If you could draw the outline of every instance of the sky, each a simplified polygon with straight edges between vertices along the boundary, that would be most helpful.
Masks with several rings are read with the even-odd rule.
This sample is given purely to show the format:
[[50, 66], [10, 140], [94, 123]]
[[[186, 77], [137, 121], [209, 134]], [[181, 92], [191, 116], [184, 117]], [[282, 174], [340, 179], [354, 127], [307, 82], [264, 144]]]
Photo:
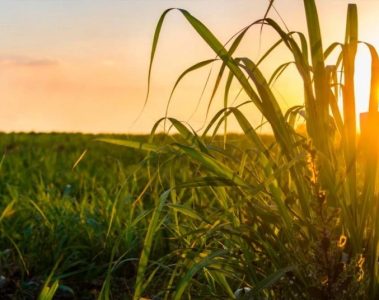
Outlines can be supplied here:
[[[168, 15], [163, 27], [152, 72], [151, 92], [148, 102], [144, 107], [147, 84], [147, 75], [153, 34], [159, 17], [166, 8], [173, 7], [185, 8], [201, 21], [223, 42], [244, 26], [264, 16], [269, 0], [55, 0], [0, 0], [0, 131], [39, 131], [44, 132], [59, 131], [97, 133], [148, 133], [156, 121], [164, 115], [171, 90], [178, 76], [187, 68], [200, 60], [214, 58], [214, 54], [179, 13], [174, 11]], [[222, 93], [217, 94], [206, 120], [206, 112], [211, 89], [206, 90], [200, 103], [199, 99], [211, 68], [205, 68], [186, 77], [176, 91], [169, 108], [168, 115], [187, 122], [197, 130], [222, 106]], [[341, 0], [318, 0], [317, 2], [324, 41], [324, 47], [334, 41], [343, 41], [347, 3], [351, 1]], [[379, 0], [357, 0], [361, 39], [379, 47], [379, 21]], [[284, 111], [295, 104], [302, 104], [301, 84], [294, 71], [289, 70], [273, 87]], [[257, 60], [271, 44], [278, 39], [270, 28], [264, 28], [261, 37], [257, 26], [249, 33], [237, 54]], [[302, 0], [276, 0], [275, 7], [290, 30], [306, 31]], [[361, 49], [362, 57], [358, 64], [358, 109], [364, 112], [367, 94], [364, 87], [368, 84], [366, 50]], [[291, 59], [289, 55], [283, 48], [275, 52], [269, 60], [261, 66], [267, 76], [280, 64]], [[259, 124], [261, 117], [252, 106], [244, 111], [254, 124]], [[212, 67], [211, 82], [217, 72], [217, 65]], [[277, 13], [272, 10], [269, 16], [279, 21]], [[230, 126], [231, 131], [238, 131], [236, 124], [231, 121]], [[238, 86], [233, 86], [232, 95], [238, 94]], [[234, 104], [247, 100], [242, 97], [235, 100]]]

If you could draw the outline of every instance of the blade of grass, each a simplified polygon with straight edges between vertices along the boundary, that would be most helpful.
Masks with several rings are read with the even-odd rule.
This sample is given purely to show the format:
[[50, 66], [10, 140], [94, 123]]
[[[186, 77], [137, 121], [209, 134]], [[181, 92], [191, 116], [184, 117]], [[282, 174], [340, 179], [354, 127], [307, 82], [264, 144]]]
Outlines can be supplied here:
[[163, 208], [165, 205], [166, 201], [170, 194], [170, 191], [168, 190], [161, 195], [157, 206], [154, 210], [148, 227], [140, 257], [138, 265], [136, 280], [135, 289], [133, 296], [133, 300], [138, 300], [142, 297], [145, 275], [148, 264], [150, 254], [155, 234], [158, 229], [159, 231], [159, 225]]

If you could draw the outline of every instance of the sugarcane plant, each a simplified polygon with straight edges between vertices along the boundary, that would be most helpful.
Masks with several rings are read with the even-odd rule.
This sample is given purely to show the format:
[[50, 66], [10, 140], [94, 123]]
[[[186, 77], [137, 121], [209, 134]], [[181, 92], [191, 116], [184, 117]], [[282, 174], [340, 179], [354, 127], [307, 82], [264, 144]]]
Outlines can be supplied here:
[[[194, 71], [212, 64], [219, 67], [210, 102], [224, 83], [224, 106], [214, 115], [200, 134], [184, 123], [167, 116], [158, 121], [152, 130], [149, 143], [142, 143], [131, 140], [103, 140], [110, 143], [146, 150], [150, 155], [164, 155], [163, 168], [173, 169], [185, 160], [190, 176], [170, 176], [170, 183], [157, 201], [145, 237], [139, 261], [133, 299], [138, 299], [149, 291], [149, 285], [158, 273], [163, 282], [162, 295], [166, 299], [180, 299], [184, 296], [199, 295], [255, 298], [253, 297], [338, 299], [342, 296], [356, 298], [379, 298], [378, 246], [379, 238], [377, 157], [379, 144], [372, 128], [378, 123], [379, 58], [374, 46], [358, 40], [358, 14], [356, 4], [348, 4], [345, 40], [324, 48], [315, 0], [303, 0], [309, 36], [301, 32], [286, 30], [268, 15], [275, 2], [270, 0], [265, 16], [245, 27], [224, 44], [199, 20], [184, 9], [168, 9], [160, 16], [153, 39], [148, 80], [150, 86], [153, 63], [163, 23], [167, 15], [175, 10], [181, 14], [217, 56], [195, 64], [180, 74], [169, 99], [183, 78]], [[357, 132], [355, 88], [355, 59], [359, 44], [368, 47], [371, 57], [371, 78], [369, 107], [360, 136]], [[302, 81], [304, 104], [283, 112], [272, 87], [273, 83], [290, 65], [294, 65]], [[234, 55], [248, 31], [255, 26], [269, 26], [277, 33], [278, 39], [258, 61]], [[260, 71], [260, 65], [280, 45], [285, 45], [293, 60], [280, 64], [269, 78]], [[218, 139], [230, 116], [236, 119], [243, 133], [242, 139], [248, 141], [248, 147], [235, 147], [226, 138]], [[163, 227], [167, 229], [173, 242], [166, 257], [150, 260], [155, 234]], [[270, 126], [274, 139], [266, 141], [241, 109], [253, 105]], [[162, 122], [167, 122], [180, 135], [169, 135], [165, 144], [154, 143], [155, 133]], [[247, 100], [236, 106], [230, 106], [229, 102], [232, 84], [238, 84]], [[306, 123], [306, 133], [300, 133], [296, 130], [300, 118]]]

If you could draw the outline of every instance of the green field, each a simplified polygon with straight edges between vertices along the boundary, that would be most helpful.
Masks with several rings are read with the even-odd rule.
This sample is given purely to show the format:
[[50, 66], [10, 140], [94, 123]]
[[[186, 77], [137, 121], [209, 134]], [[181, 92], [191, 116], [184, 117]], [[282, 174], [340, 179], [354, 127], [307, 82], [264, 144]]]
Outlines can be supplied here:
[[[181, 155], [175, 158], [175, 164], [168, 154], [146, 156], [146, 152], [107, 144], [97, 141], [102, 136], [74, 134], [0, 134], [0, 150], [2, 154], [0, 174], [0, 266], [1, 284], [0, 299], [35, 299], [46, 282], [49, 286], [58, 279], [59, 286], [54, 299], [98, 299], [107, 279], [111, 281], [110, 289], [113, 299], [127, 299], [133, 295], [136, 276], [137, 265], [152, 212], [161, 194], [176, 182], [192, 182], [200, 174], [197, 166]], [[188, 235], [186, 243], [205, 235], [200, 226], [197, 234], [197, 223], [210, 226], [210, 222], [204, 223], [207, 213], [215, 213], [219, 223], [226, 208], [218, 202], [227, 199], [217, 199], [213, 193], [203, 188], [198, 196], [195, 190], [171, 194], [172, 201], [179, 204], [176, 210], [183, 213], [168, 214], [165, 218], [165, 224], [155, 235], [151, 258], [167, 265], [150, 285], [148, 295], [163, 295], [166, 291], [160, 286], [167, 283], [168, 278], [180, 261], [185, 262], [180, 255], [188, 251], [189, 244], [184, 245], [173, 230], [193, 232], [194, 236]], [[250, 146], [242, 136], [235, 135], [229, 137], [238, 148], [232, 149], [237, 155]], [[147, 141], [147, 136], [108, 136], [107, 138], [129, 139]], [[179, 136], [173, 137], [158, 136], [157, 140], [164, 144], [174, 140], [183, 141]], [[215, 148], [221, 145], [222, 138], [216, 137]], [[202, 208], [199, 212], [191, 211], [194, 205]], [[272, 137], [263, 137], [267, 143], [272, 142]], [[202, 249], [204, 240], [201, 247], [192, 249], [196, 253]], [[147, 271], [155, 270], [154, 264]], [[208, 292], [199, 290], [200, 295]]]
[[[143, 295], [148, 298], [171, 299], [182, 285], [186, 289], [182, 297], [198, 299], [229, 299], [239, 287], [251, 286], [253, 279], [257, 285], [257, 294], [291, 298], [303, 297], [324, 292], [320, 279], [331, 270], [337, 270], [343, 251], [338, 245], [340, 237], [339, 211], [327, 209], [317, 194], [311, 208], [315, 213], [311, 219], [316, 240], [308, 240], [301, 223], [294, 225], [298, 232], [287, 232], [283, 229], [286, 225], [270, 196], [265, 190], [273, 188], [269, 183], [251, 190], [237, 189], [232, 179], [222, 178], [224, 170], [209, 172], [213, 166], [196, 158], [196, 153], [172, 151], [167, 148], [180, 143], [197, 148], [192, 141], [179, 136], [156, 136], [155, 145], [160, 145], [161, 153], [148, 152], [100, 142], [100, 138], [141, 141], [145, 146], [149, 136], [101, 136], [74, 134], [0, 134], [0, 148], [3, 154], [1, 166], [0, 245], [1, 299], [36, 299], [43, 288], [56, 287], [54, 299], [130, 299], [135, 292], [139, 261], [143, 255], [150, 226], [156, 217], [155, 227], [144, 272]], [[267, 181], [267, 169], [270, 163], [262, 159], [257, 147], [242, 135], [227, 136], [226, 148], [223, 137], [205, 138], [204, 143], [218, 161], [241, 171], [236, 174], [251, 182]], [[335, 293], [340, 294], [345, 289], [357, 296], [362, 292], [361, 286], [353, 283], [359, 271], [355, 266], [359, 258], [351, 258], [351, 262], [335, 275]], [[273, 137], [260, 136], [265, 145], [274, 154], [276, 147]], [[287, 208], [296, 205], [289, 192], [285, 201]], [[314, 281], [302, 282], [303, 274]], [[258, 165], [267, 164], [265, 172]], [[286, 173], [286, 165], [278, 168]], [[325, 230], [329, 231], [325, 242]], [[328, 254], [319, 256], [325, 250]]]
[[[2, 156], [0, 179], [0, 221], [1, 234], [0, 243], [0, 273], [3, 277], [0, 298], [34, 299], [41, 289], [41, 285], [59, 261], [54, 275], [74, 290], [76, 297], [92, 299], [100, 290], [110, 261], [118, 259], [125, 253], [125, 259], [135, 258], [140, 248], [140, 231], [144, 229], [143, 225], [133, 227], [130, 223], [130, 206], [137, 196], [146, 179], [134, 174], [144, 156], [141, 152], [113, 147], [94, 141], [95, 136], [74, 134], [1, 134], [0, 145]], [[135, 261], [123, 262], [118, 275], [121, 279], [119, 288], [124, 290], [134, 275]], [[80, 163], [73, 169], [74, 165], [84, 150], [88, 150]], [[151, 204], [150, 199], [145, 199], [146, 212]], [[116, 251], [112, 259], [112, 249]]]

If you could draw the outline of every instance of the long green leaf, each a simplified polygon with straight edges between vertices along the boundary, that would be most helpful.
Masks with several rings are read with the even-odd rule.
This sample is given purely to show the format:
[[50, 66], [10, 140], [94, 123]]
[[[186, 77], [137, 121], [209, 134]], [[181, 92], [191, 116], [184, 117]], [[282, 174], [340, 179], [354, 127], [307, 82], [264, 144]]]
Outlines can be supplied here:
[[107, 138], [101, 138], [96, 140], [99, 141], [107, 143], [126, 147], [133, 148], [139, 150], [150, 151], [157, 152], [159, 151], [159, 147], [154, 144], [130, 140], [126, 140]]
[[159, 200], [158, 205], [154, 210], [148, 228], [145, 238], [138, 265], [136, 280], [135, 289], [133, 297], [133, 300], [139, 300], [143, 292], [144, 281], [145, 277], [146, 269], [147, 268], [151, 250], [154, 238], [155, 232], [159, 229], [159, 225], [162, 211], [165, 204], [171, 192], [168, 190], [161, 195]]

